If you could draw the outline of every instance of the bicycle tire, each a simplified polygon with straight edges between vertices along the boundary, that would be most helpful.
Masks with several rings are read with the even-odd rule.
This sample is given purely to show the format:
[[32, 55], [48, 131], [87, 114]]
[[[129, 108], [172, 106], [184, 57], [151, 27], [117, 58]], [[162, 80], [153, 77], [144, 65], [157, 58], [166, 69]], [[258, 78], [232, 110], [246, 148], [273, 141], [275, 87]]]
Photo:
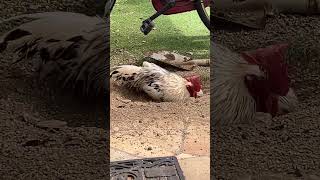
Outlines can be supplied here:
[[111, 1], [110, 5], [111, 3], [110, 11], [111, 13], [116, 2], [116, 0], [111, 0]]
[[111, 13], [116, 2], [116, 0], [104, 0], [105, 7], [104, 12], [105, 14], [106, 12], [105, 16], [107, 14], [111, 14]]
[[204, 0], [195, 0], [195, 6], [198, 14], [201, 20], [207, 28], [210, 32], [211, 31], [210, 22], [210, 16], [208, 16], [207, 11], [206, 13], [205, 7], [202, 1]]

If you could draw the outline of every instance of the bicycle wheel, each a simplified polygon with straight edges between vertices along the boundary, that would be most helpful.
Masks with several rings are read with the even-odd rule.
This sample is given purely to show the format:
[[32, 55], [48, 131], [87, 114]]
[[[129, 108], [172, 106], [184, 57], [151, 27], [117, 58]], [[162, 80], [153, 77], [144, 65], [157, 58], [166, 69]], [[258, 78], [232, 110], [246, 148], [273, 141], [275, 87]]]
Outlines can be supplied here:
[[97, 14], [101, 16], [102, 17], [108, 15], [106, 14], [110, 14], [115, 4], [116, 0], [96, 0], [97, 2], [96, 4]]
[[195, 0], [195, 6], [199, 16], [201, 20], [209, 30], [209, 32], [211, 28], [210, 27], [210, 6], [206, 7], [204, 1], [205, 0]]
[[112, 11], [112, 10], [116, 2], [116, 0], [110, 0], [109, 3], [109, 7], [111, 13]]

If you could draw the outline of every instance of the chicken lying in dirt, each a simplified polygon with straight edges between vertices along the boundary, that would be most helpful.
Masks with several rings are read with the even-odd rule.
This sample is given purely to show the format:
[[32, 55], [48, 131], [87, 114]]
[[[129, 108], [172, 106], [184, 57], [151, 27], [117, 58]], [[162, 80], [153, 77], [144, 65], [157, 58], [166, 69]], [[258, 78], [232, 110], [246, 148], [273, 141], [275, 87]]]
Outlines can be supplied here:
[[142, 67], [131, 65], [125, 65], [117, 66], [111, 69], [110, 75], [112, 80], [114, 81], [116, 85], [124, 87], [131, 88], [144, 92], [153, 99], [157, 101], [182, 101], [192, 97], [196, 98], [203, 95], [201, 82], [199, 76], [190, 76], [184, 78], [175, 73], [166, 70], [152, 63], [147, 62], [143, 62]]
[[227, 48], [211, 42], [211, 50], [212, 48], [211, 58], [213, 62], [211, 81], [211, 92], [212, 104], [211, 117], [215, 125], [226, 125], [244, 123], [249, 123], [256, 119], [269, 119], [277, 115], [290, 112], [294, 110], [298, 104], [298, 100], [293, 90], [289, 86], [290, 82], [287, 71], [288, 67], [284, 59], [285, 52], [288, 47], [286, 44], [281, 44], [246, 52], [240, 54], [233, 52]]
[[50, 76], [54, 76], [61, 82], [62, 86], [80, 87], [79, 89], [85, 94], [101, 94], [108, 89], [107, 85], [109, 81], [108, 76], [109, 66], [105, 59], [109, 59], [109, 33], [105, 33], [109, 26], [109, 18], [92, 17], [83, 14], [67, 12], [47, 12], [43, 13], [39, 13], [22, 15], [10, 18], [0, 22], [1, 23], [6, 23], [23, 19], [29, 19], [28, 21], [12, 29], [0, 37], [0, 53], [6, 50], [14, 52], [20, 56], [16, 62], [26, 60], [31, 60], [34, 66], [34, 70], [39, 73], [40, 81]]

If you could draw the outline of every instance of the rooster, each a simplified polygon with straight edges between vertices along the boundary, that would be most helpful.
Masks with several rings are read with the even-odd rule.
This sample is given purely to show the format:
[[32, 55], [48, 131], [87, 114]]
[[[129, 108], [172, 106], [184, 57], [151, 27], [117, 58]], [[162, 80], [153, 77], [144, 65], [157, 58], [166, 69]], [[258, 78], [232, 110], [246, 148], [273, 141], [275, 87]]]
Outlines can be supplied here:
[[277, 115], [293, 111], [297, 105], [298, 101], [293, 89], [289, 88], [289, 79], [287, 71], [287, 65], [284, 60], [284, 54], [289, 45], [281, 44], [270, 46], [253, 51], [244, 52], [240, 54], [233, 52], [229, 49], [215, 43], [211, 42], [212, 51], [211, 56], [213, 63], [211, 82], [212, 109], [211, 116], [215, 125], [226, 125], [243, 123], [247, 123], [259, 118], [269, 117], [273, 117]]
[[182, 101], [188, 98], [192, 97], [196, 98], [203, 95], [200, 77], [195, 75], [184, 78], [175, 73], [166, 70], [162, 68], [157, 65], [144, 61], [142, 67], [131, 65], [122, 65], [111, 68], [110, 77], [118, 86], [133, 88], [139, 91], [143, 91], [144, 92], [153, 99], [157, 101]]
[[[0, 53], [6, 50], [16, 52], [19, 56], [16, 62], [24, 60], [32, 60], [34, 66], [34, 70], [39, 72], [39, 76], [41, 81], [52, 75], [62, 84], [62, 88], [68, 86], [74, 88], [80, 86], [84, 94], [100, 94], [107, 90], [109, 65], [108, 61], [109, 57], [109, 16], [110, 12], [106, 12], [106, 18], [88, 16], [83, 14], [67, 12], [46, 12], [44, 13], [39, 13], [22, 15], [7, 19], [0, 22], [5, 23], [22, 19], [29, 19], [28, 21], [4, 34], [0, 39]], [[109, 10], [109, 4], [107, 4], [105, 9]]]

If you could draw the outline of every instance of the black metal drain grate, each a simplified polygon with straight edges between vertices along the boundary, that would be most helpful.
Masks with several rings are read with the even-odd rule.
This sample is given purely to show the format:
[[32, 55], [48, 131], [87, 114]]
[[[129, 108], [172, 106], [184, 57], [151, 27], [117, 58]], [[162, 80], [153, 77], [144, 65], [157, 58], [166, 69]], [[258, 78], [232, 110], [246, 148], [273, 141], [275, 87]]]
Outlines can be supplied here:
[[172, 156], [173, 157], [166, 157], [152, 158], [140, 159], [121, 161], [110, 162], [110, 179], [113, 180], [185, 180], [183, 173], [179, 165], [177, 158]]

